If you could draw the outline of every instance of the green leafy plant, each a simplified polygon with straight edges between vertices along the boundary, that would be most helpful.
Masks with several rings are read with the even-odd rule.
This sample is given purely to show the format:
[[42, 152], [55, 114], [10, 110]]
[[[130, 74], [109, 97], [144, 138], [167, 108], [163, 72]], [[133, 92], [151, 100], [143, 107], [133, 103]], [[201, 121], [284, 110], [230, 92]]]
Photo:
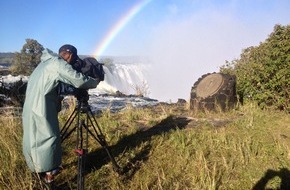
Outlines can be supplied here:
[[21, 74], [24, 75], [30, 75], [32, 72], [40, 62], [42, 60], [40, 60], [42, 53], [43, 49], [44, 50], [43, 46], [33, 39], [26, 39], [26, 43], [23, 46], [20, 53], [18, 52], [15, 53], [15, 58], [14, 56], [12, 67], [11, 65], [11, 70], [12, 74], [17, 75]]
[[290, 64], [290, 25], [286, 26], [276, 25], [273, 32], [268, 37], [266, 40], [255, 47], [249, 47], [244, 49], [239, 59], [233, 60], [232, 62], [228, 62], [219, 69], [223, 73], [233, 74], [237, 76], [237, 93], [245, 99], [251, 99], [256, 101], [261, 108], [271, 107], [275, 107], [276, 109], [290, 111], [289, 93], [290, 77], [290, 72], [289, 68]]

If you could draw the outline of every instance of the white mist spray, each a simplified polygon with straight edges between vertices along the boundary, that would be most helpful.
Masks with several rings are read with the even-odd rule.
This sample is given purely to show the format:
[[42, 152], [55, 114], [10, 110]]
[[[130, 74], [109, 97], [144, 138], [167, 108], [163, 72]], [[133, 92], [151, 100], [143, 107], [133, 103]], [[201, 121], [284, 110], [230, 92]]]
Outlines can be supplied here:
[[126, 63], [117, 63], [106, 65], [104, 65], [105, 76], [105, 80], [99, 83], [99, 84], [96, 89], [90, 91], [91, 93], [96, 94], [103, 94], [107, 93], [110, 94], [114, 93], [113, 94], [117, 91], [119, 91], [127, 95], [138, 95], [142, 94], [145, 96], [149, 94], [149, 87], [147, 83], [146, 76], [146, 65], [145, 65], [141, 63], [128, 63], [129, 61]]

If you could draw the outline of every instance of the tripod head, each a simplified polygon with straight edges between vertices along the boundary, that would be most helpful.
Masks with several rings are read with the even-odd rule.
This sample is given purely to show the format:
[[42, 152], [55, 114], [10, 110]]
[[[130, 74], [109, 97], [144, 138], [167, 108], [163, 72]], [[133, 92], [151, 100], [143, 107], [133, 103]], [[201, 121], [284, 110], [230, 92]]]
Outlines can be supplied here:
[[88, 107], [89, 107], [88, 101], [89, 99], [89, 95], [87, 90], [83, 89], [77, 89], [79, 88], [75, 89], [74, 94], [75, 97], [77, 98], [78, 102], [79, 105], [82, 111], [82, 112], [86, 112]]
[[77, 99], [78, 101], [83, 103], [87, 103], [87, 102], [89, 99], [89, 95], [87, 90], [83, 89], [81, 89], [77, 88], [76, 90], [75, 88], [74, 95]]

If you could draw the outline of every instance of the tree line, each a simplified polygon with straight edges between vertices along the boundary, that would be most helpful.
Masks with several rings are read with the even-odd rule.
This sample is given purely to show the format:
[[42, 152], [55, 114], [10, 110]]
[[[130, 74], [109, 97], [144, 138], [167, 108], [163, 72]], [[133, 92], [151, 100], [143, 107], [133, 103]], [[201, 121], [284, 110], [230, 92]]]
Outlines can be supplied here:
[[12, 64], [13, 59], [14, 55], [14, 53], [1, 53], [0, 51], [0, 64]]

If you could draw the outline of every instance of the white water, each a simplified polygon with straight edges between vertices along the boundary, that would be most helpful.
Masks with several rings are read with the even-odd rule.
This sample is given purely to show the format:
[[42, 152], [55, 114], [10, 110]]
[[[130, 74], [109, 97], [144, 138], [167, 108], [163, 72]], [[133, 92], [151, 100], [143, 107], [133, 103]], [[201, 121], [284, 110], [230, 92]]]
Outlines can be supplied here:
[[2, 76], [0, 74], [0, 81], [4, 83], [13, 83], [21, 80], [25, 82], [26, 81], [28, 80], [28, 77], [23, 75], [14, 76], [10, 75]]
[[118, 64], [114, 64], [106, 65], [104, 66], [105, 76], [105, 80], [100, 82], [96, 89], [94, 89], [90, 90], [90, 94], [97, 94], [114, 93], [117, 91], [119, 91], [127, 95], [134, 94], [134, 95], [139, 94], [140, 94], [139, 91], [142, 91], [142, 94], [145, 96], [149, 95], [149, 91], [150, 91], [146, 78], [146, 68], [144, 64], [124, 64], [116, 63]]

